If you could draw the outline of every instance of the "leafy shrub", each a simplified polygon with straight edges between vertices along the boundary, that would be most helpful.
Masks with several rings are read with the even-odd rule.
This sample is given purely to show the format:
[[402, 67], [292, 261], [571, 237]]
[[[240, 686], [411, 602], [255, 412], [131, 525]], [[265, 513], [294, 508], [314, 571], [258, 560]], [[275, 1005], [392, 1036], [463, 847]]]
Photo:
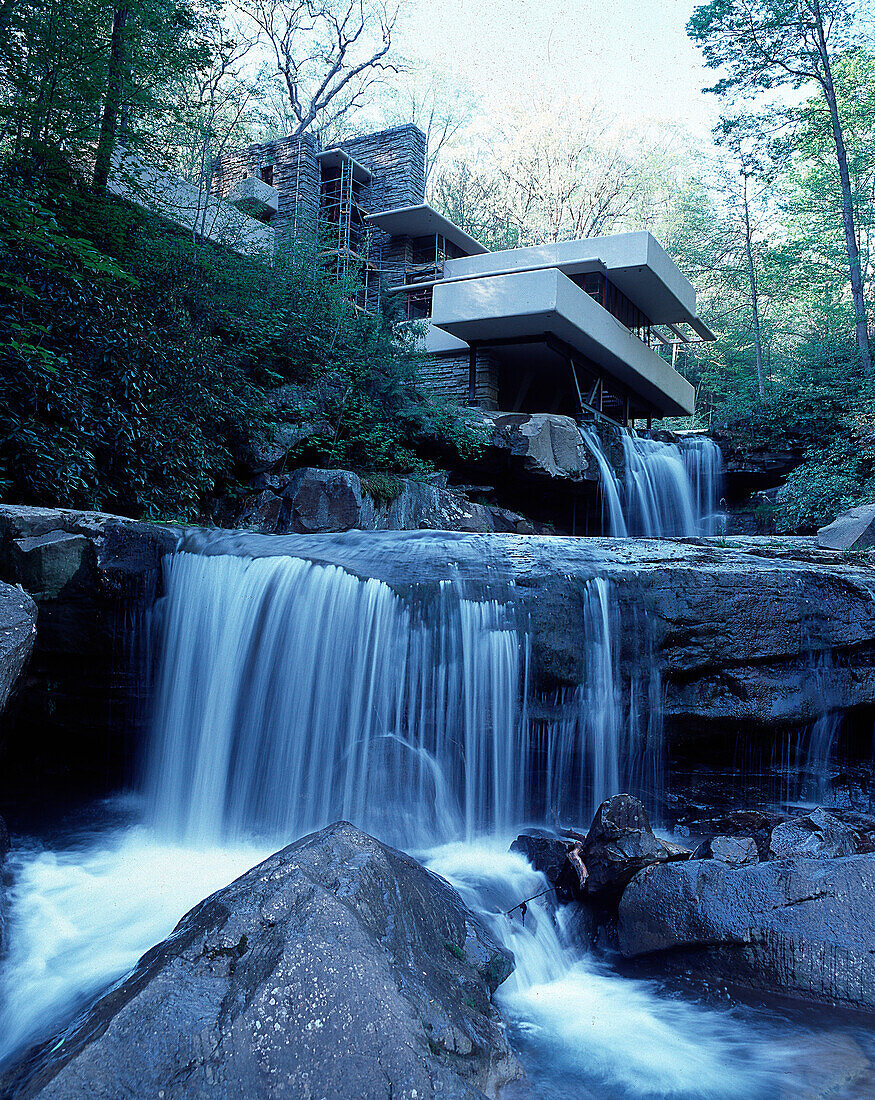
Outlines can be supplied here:
[[355, 287], [339, 281], [305, 253], [266, 265], [193, 240], [133, 206], [110, 197], [97, 197], [60, 172], [38, 177], [11, 170], [0, 178], [0, 385], [0, 496], [8, 501], [99, 509], [152, 518], [197, 519], [209, 511], [210, 498], [235, 491], [242, 458], [255, 439], [269, 435], [280, 414], [272, 396], [291, 383], [300, 391], [300, 415], [316, 414], [322, 427], [305, 445], [321, 463], [389, 473], [415, 473], [431, 469], [434, 457], [450, 452], [474, 453], [478, 437], [451, 407], [428, 401], [415, 385], [419, 357], [410, 338], [399, 340], [389, 319], [360, 313], [350, 304]]

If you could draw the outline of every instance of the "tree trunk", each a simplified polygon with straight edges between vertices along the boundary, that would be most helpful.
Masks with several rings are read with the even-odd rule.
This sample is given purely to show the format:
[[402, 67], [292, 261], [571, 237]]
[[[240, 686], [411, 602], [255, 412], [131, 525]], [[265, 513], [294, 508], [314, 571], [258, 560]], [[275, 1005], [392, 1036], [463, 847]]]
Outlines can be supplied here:
[[748, 176], [744, 174], [744, 185], [743, 198], [745, 225], [745, 248], [746, 252], [755, 346], [756, 369], [759, 395], [762, 401], [765, 397], [761, 330], [758, 301], [758, 291], [753, 258], [748, 193]]
[[103, 192], [107, 187], [113, 154], [115, 150], [118, 126], [129, 65], [126, 32], [129, 9], [124, 4], [114, 9], [106, 92], [92, 185], [96, 191]]
[[859, 248], [856, 230], [850, 179], [845, 142], [838, 110], [832, 71], [822, 20], [818, 6], [818, 22], [817, 27], [818, 49], [823, 67], [821, 82], [830, 112], [834, 141], [841, 185], [843, 222], [850, 273], [851, 290], [855, 316], [856, 334], [865, 376], [870, 380], [875, 380], [869, 339], [868, 320], [864, 292]]

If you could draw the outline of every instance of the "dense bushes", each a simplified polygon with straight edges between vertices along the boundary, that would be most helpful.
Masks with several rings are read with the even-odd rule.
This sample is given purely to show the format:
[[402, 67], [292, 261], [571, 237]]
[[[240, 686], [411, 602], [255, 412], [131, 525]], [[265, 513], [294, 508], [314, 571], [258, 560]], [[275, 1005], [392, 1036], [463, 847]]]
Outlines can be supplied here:
[[702, 365], [698, 381], [707, 400], [700, 402], [712, 426], [728, 430], [734, 446], [742, 450], [794, 451], [802, 460], [781, 489], [770, 517], [781, 532], [810, 532], [831, 521], [840, 512], [856, 504], [875, 499], [875, 401], [861, 368], [859, 351], [850, 338], [842, 339], [799, 342], [780, 369], [772, 373], [765, 397], [760, 399], [752, 372], [736, 362], [726, 361], [730, 347], [726, 340], [716, 350], [719, 357]]
[[304, 256], [272, 268], [194, 241], [112, 197], [98, 198], [68, 177], [7, 170], [0, 181], [0, 417], [0, 495], [10, 501], [114, 510], [129, 515], [193, 519], [204, 514], [212, 497], [233, 489], [239, 459], [254, 439], [270, 431], [278, 412], [270, 394], [285, 384], [295, 383], [303, 415], [315, 414], [320, 427], [308, 444], [311, 456], [330, 464], [401, 473], [427, 468], [426, 451], [476, 447], [476, 438], [445, 409], [425, 400], [414, 385], [418, 355], [409, 343], [395, 341], [389, 321], [357, 312], [350, 303], [351, 290]]

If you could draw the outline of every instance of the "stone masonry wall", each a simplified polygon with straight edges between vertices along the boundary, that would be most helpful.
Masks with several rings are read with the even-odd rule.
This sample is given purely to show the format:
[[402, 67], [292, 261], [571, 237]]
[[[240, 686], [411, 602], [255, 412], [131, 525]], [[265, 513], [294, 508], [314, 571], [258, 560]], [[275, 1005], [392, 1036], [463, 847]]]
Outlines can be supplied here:
[[[468, 394], [469, 356], [465, 353], [457, 356], [430, 357], [420, 370], [419, 379], [424, 389], [428, 392], [460, 404], [467, 404]], [[498, 367], [494, 357], [487, 348], [477, 351], [475, 398], [478, 407], [495, 412], [498, 408]]]
[[[426, 138], [422, 131], [412, 125], [404, 125], [342, 142], [337, 145], [373, 172], [372, 180], [362, 193], [361, 202], [370, 214], [396, 208], [421, 204], [425, 199]], [[392, 238], [376, 226], [370, 226], [370, 260], [376, 265], [383, 288], [401, 285], [409, 260], [409, 246]]]
[[257, 175], [260, 167], [273, 164], [273, 184], [279, 195], [278, 212], [270, 221], [277, 233], [277, 249], [289, 252], [295, 243], [314, 239], [317, 227], [320, 187], [319, 165], [316, 156], [318, 145], [314, 135], [306, 134], [298, 138], [285, 138], [234, 151], [217, 158], [214, 169], [212, 190], [224, 198], [234, 185], [248, 176]]

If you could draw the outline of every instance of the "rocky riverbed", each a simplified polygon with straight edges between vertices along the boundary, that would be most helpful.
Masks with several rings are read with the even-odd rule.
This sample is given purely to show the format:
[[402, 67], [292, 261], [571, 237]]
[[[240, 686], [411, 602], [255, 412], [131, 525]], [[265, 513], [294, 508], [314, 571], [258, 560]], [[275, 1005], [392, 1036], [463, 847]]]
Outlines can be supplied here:
[[[661, 1030], [671, 998], [602, 970], [614, 951], [640, 973], [682, 974], [704, 989], [738, 989], [872, 1012], [875, 982], [869, 967], [875, 820], [867, 815], [871, 721], [875, 708], [875, 573], [870, 552], [828, 551], [809, 539], [581, 539], [537, 535], [382, 531], [278, 535], [175, 529], [101, 514], [0, 507], [1, 680], [10, 692], [2, 728], [4, 809], [13, 827], [0, 1007], [24, 1020], [5, 1084], [12, 1096], [118, 1095], [119, 1081], [146, 1080], [150, 1095], [278, 1095], [272, 1081], [311, 1079], [318, 1094], [343, 1096], [352, 1064], [370, 1092], [471, 1097], [492, 1093], [524, 1068], [553, 1082], [570, 1073], [580, 1096], [801, 1096], [801, 1084], [748, 1017], [738, 1048], [729, 1019], [686, 1001]], [[25, 837], [25, 791], [62, 790], [80, 800], [123, 787], [147, 748], [161, 796], [122, 838], [66, 841], [57, 852]], [[346, 790], [371, 793], [362, 810], [401, 835], [432, 835], [445, 846], [423, 856], [461, 895], [409, 858], [345, 824], [293, 844], [275, 828], [257, 857], [233, 848], [271, 823], [291, 820], [281, 798], [294, 787], [324, 823]], [[840, 736], [858, 758], [830, 778], [848, 795], [828, 806], [799, 806], [764, 789], [742, 805], [734, 774], [755, 749], [776, 774], [786, 771], [794, 743], [823, 771]], [[160, 674], [174, 680], [171, 759], [139, 709]], [[615, 795], [632, 776], [666, 832], [654, 832], [643, 804], [626, 795], [570, 817], [550, 793], [574, 787], [578, 811], [600, 786]], [[278, 687], [293, 682], [314, 709], [298, 754]], [[861, 1098], [872, 1077], [865, 1029], [840, 1058]], [[536, 806], [542, 827], [508, 852], [493, 823], [488, 846], [477, 830], [501, 819], [519, 828]], [[648, 1040], [641, 1051], [596, 1026], [614, 1004]], [[570, 1070], [548, 1067], [538, 1034], [560, 1044], [558, 1068], [576, 1043], [585, 1054]], [[161, 883], [156, 867], [191, 868], [191, 893]], [[317, 628], [333, 647], [308, 679], [306, 656]], [[422, 720], [406, 728], [412, 703], [396, 708], [402, 667]], [[256, 762], [282, 759], [291, 781], [277, 785]], [[392, 780], [373, 787], [356, 786], [369, 767]], [[173, 600], [180, 634], [162, 633]], [[333, 1021], [311, 997], [324, 990]], [[291, 556], [295, 567], [257, 568]], [[182, 813], [159, 817], [169, 798]], [[224, 691], [217, 709], [202, 692]], [[193, 804], [210, 812], [192, 823]]]

